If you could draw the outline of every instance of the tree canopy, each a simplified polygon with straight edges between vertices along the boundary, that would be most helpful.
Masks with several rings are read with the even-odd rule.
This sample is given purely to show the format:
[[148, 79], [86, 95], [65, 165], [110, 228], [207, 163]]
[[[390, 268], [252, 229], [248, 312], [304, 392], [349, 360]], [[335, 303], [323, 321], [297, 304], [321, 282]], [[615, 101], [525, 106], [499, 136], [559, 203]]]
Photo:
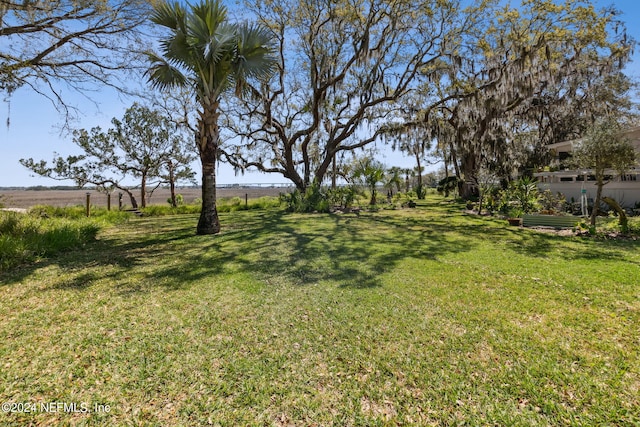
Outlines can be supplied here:
[[572, 161], [574, 166], [592, 171], [595, 178], [597, 189], [590, 220], [592, 226], [596, 226], [596, 218], [600, 205], [603, 187], [616, 175], [621, 175], [627, 170], [636, 164], [636, 153], [634, 147], [624, 135], [625, 130], [616, 116], [606, 116], [596, 120], [589, 128], [583, 138], [577, 142], [572, 152]]
[[78, 0], [0, 0], [0, 90], [10, 94], [18, 88], [26, 85], [36, 92], [44, 95], [53, 101], [57, 107], [68, 113], [71, 108], [62, 95], [61, 87], [65, 86], [84, 93], [95, 90], [95, 84], [112, 86], [119, 89], [125, 86], [122, 76], [138, 66], [143, 38], [140, 28], [148, 17], [150, 6], [148, 0], [94, 0], [89, 2]]
[[240, 170], [252, 168], [265, 172], [279, 173], [292, 181], [303, 192], [314, 182], [322, 183], [336, 155], [367, 146], [379, 139], [388, 123], [399, 116], [401, 105], [397, 102], [415, 89], [418, 81], [431, 78], [460, 42], [461, 35], [470, 30], [480, 11], [476, 8], [463, 9], [458, 1], [395, 1], [374, 0], [366, 3], [343, 1], [334, 2], [288, 0], [284, 2], [262, 1], [245, 5], [277, 36], [279, 62], [276, 76], [266, 84], [250, 87], [254, 96], [229, 108], [226, 119], [233, 136], [239, 136], [238, 143], [224, 147], [224, 157]]
[[112, 119], [113, 127], [104, 132], [99, 126], [88, 130], [79, 128], [73, 132], [73, 142], [82, 150], [82, 154], [64, 157], [56, 156], [50, 164], [43, 160], [21, 159], [21, 164], [39, 175], [58, 180], [74, 180], [79, 187], [90, 184], [107, 191], [116, 188], [128, 193], [133, 208], [138, 208], [138, 202], [133, 191], [138, 186], [142, 208], [146, 206], [147, 196], [162, 184], [169, 184], [172, 188], [177, 181], [192, 181], [194, 174], [191, 170], [189, 164], [193, 159], [186, 150], [184, 137], [167, 118], [158, 112], [138, 104], [135, 104], [126, 111], [122, 120]]
[[[612, 7], [597, 10], [590, 1], [569, 0], [563, 3], [545, 2], [526, 0], [518, 8], [507, 5], [496, 5], [487, 8], [485, 17], [474, 24], [474, 31], [464, 35], [464, 41], [443, 70], [441, 79], [427, 81], [421, 91], [427, 106], [407, 115], [403, 124], [395, 127], [396, 134], [415, 138], [417, 128], [423, 137], [438, 140], [439, 150], [449, 158], [461, 183], [461, 195], [468, 197], [477, 193], [477, 175], [482, 168], [488, 168], [507, 180], [527, 167], [538, 166], [543, 161], [544, 145], [581, 134], [594, 116], [598, 116], [607, 106], [620, 109], [628, 108], [624, 88], [629, 86], [620, 73], [629, 58], [635, 42], [626, 36], [624, 25], [619, 19], [619, 13]], [[409, 98], [407, 105], [416, 104]], [[608, 97], [609, 103], [600, 102]]]

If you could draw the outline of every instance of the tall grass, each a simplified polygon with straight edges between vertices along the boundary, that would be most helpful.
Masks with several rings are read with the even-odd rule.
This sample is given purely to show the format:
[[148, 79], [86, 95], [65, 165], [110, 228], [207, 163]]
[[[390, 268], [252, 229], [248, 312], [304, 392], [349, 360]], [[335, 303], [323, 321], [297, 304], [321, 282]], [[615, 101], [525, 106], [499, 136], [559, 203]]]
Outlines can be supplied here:
[[[130, 212], [92, 207], [87, 219], [85, 206], [59, 207], [40, 205], [32, 208], [27, 215], [13, 212], [0, 212], [0, 271], [5, 271], [25, 263], [32, 262], [65, 250], [80, 247], [94, 240], [100, 229], [105, 226], [126, 221], [133, 217]], [[243, 198], [220, 198], [217, 206], [219, 212], [224, 213], [246, 210], [261, 210], [279, 206], [279, 199], [275, 197], [262, 197], [250, 200], [246, 203]], [[200, 212], [200, 204], [182, 205], [175, 208], [167, 205], [152, 205], [142, 209], [144, 216], [162, 216], [180, 214], [196, 214]]]
[[21, 264], [33, 261], [66, 250], [83, 246], [87, 243], [94, 240], [101, 227], [106, 223], [113, 223], [115, 216], [104, 215], [101, 219], [76, 216], [74, 210], [69, 208], [49, 208], [39, 207], [29, 214], [23, 214], [12, 212], [0, 212], [0, 271], [7, 270]]
[[[81, 205], [65, 207], [57, 207], [46, 205], [38, 205], [33, 207], [29, 211], [30, 215], [37, 217], [48, 218], [82, 219], [86, 218], [86, 210], [85, 206]], [[92, 206], [90, 210], [90, 218], [103, 222], [114, 223], [125, 221], [132, 216], [131, 214], [125, 211], [120, 211], [116, 209], [112, 210], [108, 210], [105, 208]]]
[[[250, 199], [246, 201], [239, 197], [227, 197], [218, 199], [216, 204], [218, 213], [224, 213], [248, 210], [260, 210], [274, 208], [280, 206], [280, 201], [278, 197], [264, 196], [256, 199]], [[166, 205], [151, 205], [141, 209], [144, 216], [162, 216], [178, 214], [191, 214], [200, 213], [201, 208], [200, 204], [190, 204], [173, 207]]]

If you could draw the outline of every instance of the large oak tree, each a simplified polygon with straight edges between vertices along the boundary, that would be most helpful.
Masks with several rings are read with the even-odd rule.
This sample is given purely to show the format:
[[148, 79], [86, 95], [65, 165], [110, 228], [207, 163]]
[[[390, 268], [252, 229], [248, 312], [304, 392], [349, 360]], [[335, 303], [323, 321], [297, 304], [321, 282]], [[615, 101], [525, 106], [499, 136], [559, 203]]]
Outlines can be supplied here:
[[223, 147], [225, 158], [242, 171], [253, 168], [265, 172], [278, 173], [292, 181], [302, 193], [314, 183], [322, 183], [336, 157], [345, 152], [364, 147], [380, 139], [389, 123], [400, 118], [400, 100], [417, 88], [419, 80], [425, 81], [438, 75], [443, 64], [451, 58], [465, 33], [471, 30], [483, 7], [463, 9], [459, 2], [451, 0], [399, 1], [380, 0], [360, 1], [290, 0], [280, 1], [262, 0], [245, 5], [277, 35], [279, 60], [276, 76], [267, 84], [250, 87], [255, 97], [245, 99], [228, 112], [225, 123], [237, 139]]
[[439, 101], [436, 108], [421, 112], [425, 125], [452, 156], [460, 182], [461, 195], [466, 198], [477, 194], [477, 176], [482, 168], [490, 169], [507, 179], [541, 153], [545, 144], [556, 142], [584, 129], [589, 122], [585, 117], [597, 115], [604, 110], [596, 92], [599, 82], [615, 79], [628, 60], [634, 42], [627, 37], [617, 11], [612, 8], [597, 10], [590, 1], [569, 0], [561, 4], [528, 0], [518, 8], [505, 6], [495, 11], [469, 40], [449, 78], [438, 90]]

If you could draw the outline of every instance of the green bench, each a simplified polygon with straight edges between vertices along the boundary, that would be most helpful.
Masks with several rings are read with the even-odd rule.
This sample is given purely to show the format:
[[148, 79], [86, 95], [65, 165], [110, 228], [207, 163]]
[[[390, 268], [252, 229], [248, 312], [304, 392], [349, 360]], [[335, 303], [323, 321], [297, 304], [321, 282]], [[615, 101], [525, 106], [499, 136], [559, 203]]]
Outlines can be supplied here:
[[565, 215], [561, 216], [549, 215], [545, 215], [525, 214], [523, 217], [523, 226], [528, 227], [541, 226], [559, 228], [572, 228], [582, 219], [577, 216]]

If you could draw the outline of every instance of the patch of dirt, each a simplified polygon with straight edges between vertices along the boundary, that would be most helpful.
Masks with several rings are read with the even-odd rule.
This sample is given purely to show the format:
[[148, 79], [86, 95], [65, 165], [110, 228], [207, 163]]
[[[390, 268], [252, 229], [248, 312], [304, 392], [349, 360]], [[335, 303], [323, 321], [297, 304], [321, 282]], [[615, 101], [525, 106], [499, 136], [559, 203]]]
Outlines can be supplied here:
[[580, 234], [572, 229], [559, 229], [551, 227], [526, 227], [527, 229], [531, 229], [538, 232], [558, 235], [561, 236], [575, 236]]

